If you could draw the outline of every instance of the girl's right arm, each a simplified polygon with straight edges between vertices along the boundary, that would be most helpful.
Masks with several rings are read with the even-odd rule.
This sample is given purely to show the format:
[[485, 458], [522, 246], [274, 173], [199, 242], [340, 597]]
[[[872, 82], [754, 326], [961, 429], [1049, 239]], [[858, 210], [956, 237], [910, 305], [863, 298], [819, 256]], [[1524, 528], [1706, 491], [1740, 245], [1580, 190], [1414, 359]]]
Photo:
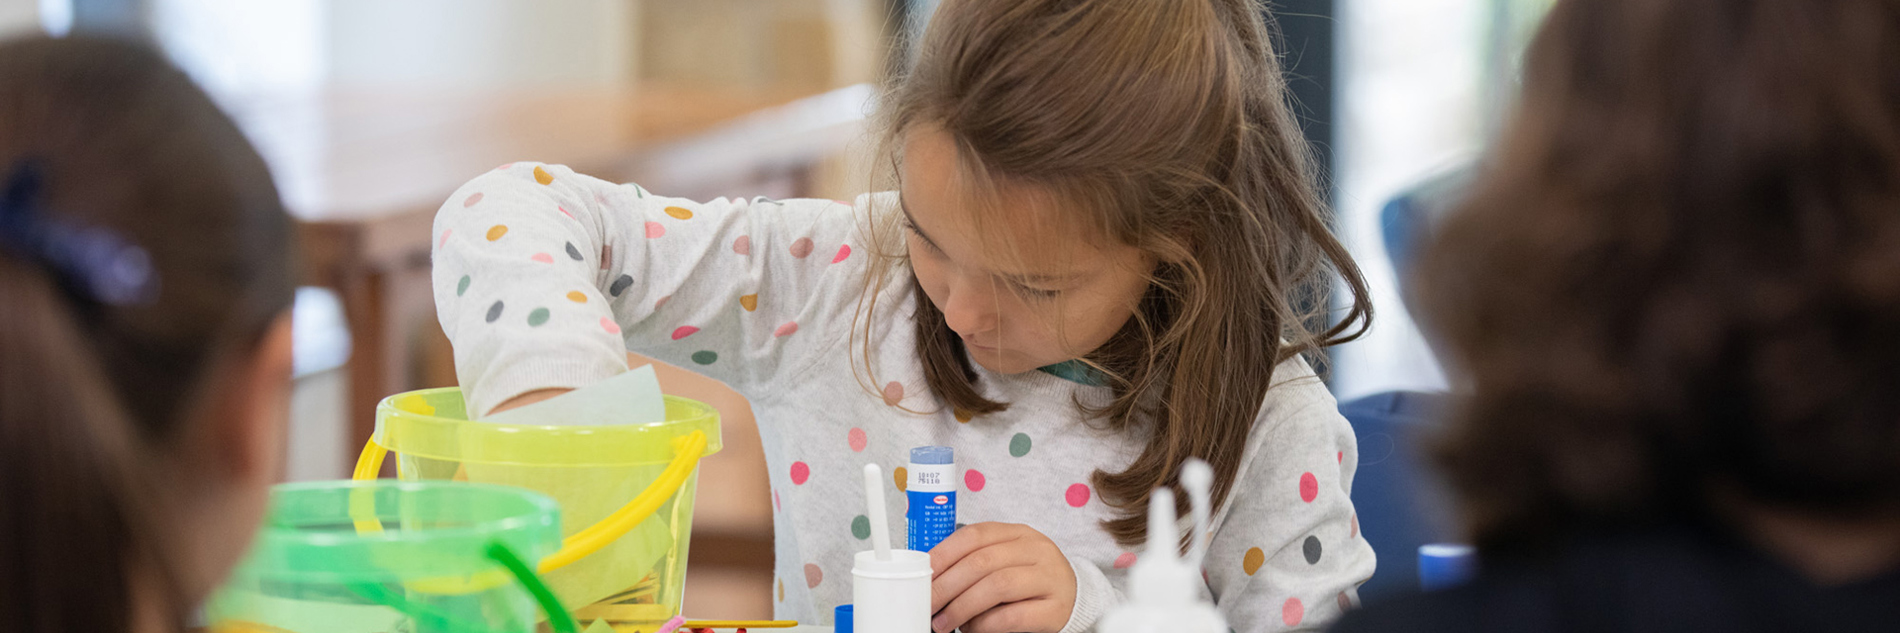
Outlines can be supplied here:
[[475, 178], [456, 192], [436, 214], [433, 283], [439, 319], [454, 346], [456, 369], [471, 415], [484, 415], [517, 396], [542, 390], [579, 388], [625, 371], [628, 349], [702, 373], [744, 392], [806, 362], [844, 337], [861, 284], [864, 256], [852, 254], [856, 244], [852, 206], [823, 200], [697, 202], [657, 196], [634, 185], [616, 185], [554, 165], [516, 162]]

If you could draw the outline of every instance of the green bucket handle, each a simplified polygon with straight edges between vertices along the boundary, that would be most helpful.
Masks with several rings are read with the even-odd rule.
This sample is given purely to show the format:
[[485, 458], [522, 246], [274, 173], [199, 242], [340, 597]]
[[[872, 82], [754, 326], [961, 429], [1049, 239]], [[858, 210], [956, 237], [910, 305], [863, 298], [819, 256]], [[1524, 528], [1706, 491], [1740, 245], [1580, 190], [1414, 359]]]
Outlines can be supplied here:
[[[489, 545], [485, 554], [504, 567], [510, 575], [528, 591], [539, 607], [547, 616], [551, 629], [556, 633], [578, 633], [578, 623], [552, 591], [519, 556], [500, 541]], [[429, 606], [413, 602], [380, 584], [368, 583], [351, 584], [351, 589], [365, 598], [392, 608], [412, 619], [427, 622], [442, 630], [470, 633], [487, 633], [490, 629], [480, 624], [467, 622]]]

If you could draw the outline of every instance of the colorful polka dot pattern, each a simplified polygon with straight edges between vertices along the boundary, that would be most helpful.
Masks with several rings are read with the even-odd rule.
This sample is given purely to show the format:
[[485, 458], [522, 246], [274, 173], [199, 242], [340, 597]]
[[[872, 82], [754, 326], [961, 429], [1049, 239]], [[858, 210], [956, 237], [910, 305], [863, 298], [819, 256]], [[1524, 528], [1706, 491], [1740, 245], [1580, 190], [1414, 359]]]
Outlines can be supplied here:
[[1287, 598], [1282, 607], [1282, 621], [1287, 626], [1298, 626], [1303, 620], [1305, 611], [1303, 603], [1297, 598]]
[[[622, 297], [635, 281], [630, 275], [623, 274], [614, 278], [607, 288], [609, 297]], [[527, 314], [527, 323], [532, 327], [544, 326], [554, 316], [548, 307], [537, 307]], [[800, 237], [789, 247], [794, 257], [807, 258], [816, 247], [811, 237]], [[669, 205], [661, 210], [665, 215], [676, 220], [692, 220], [697, 214], [690, 208]], [[699, 350], [690, 355], [691, 361], [702, 366], [714, 365], [720, 356], [715, 350]], [[742, 234], [733, 240], [731, 247], [736, 254], [749, 256], [751, 252], [751, 236]], [[585, 256], [580, 247], [571, 241], [562, 242], [562, 251], [571, 261], [584, 262]], [[644, 222], [644, 233], [650, 240], [666, 236], [667, 228], [657, 221]], [[681, 325], [672, 330], [670, 337], [676, 341], [688, 338], [698, 333], [701, 328], [691, 325]], [[510, 232], [508, 225], [495, 224], [488, 229], [485, 236], [489, 242], [498, 242]], [[623, 329], [610, 317], [600, 317], [597, 325], [608, 335], [620, 335]], [[535, 180], [542, 185], [552, 185], [555, 176], [542, 165], [531, 170]], [[759, 292], [740, 296], [740, 305], [747, 312], [756, 312], [759, 306]], [[780, 338], [795, 334], [799, 328], [796, 321], [787, 321], [774, 328], [773, 335]], [[506, 306], [497, 300], [484, 315], [487, 323], [496, 323], [503, 315]], [[893, 383], [886, 390], [886, 396], [893, 405], [904, 397], [901, 384]], [[600, 269], [609, 270], [612, 259], [612, 244], [602, 244]], [[473, 208], [487, 197], [484, 192], [474, 192], [463, 199], [463, 208]], [[584, 304], [589, 302], [588, 294], [574, 289], [564, 295], [571, 303]], [[457, 297], [465, 295], [472, 282], [472, 276], [465, 275], [457, 281]], [[850, 245], [841, 245], [831, 261], [836, 264], [847, 259], [852, 251]], [[529, 260], [551, 265], [555, 258], [547, 252], [535, 252]], [[856, 451], [862, 451], [867, 439], [859, 428], [852, 440]], [[556, 211], [571, 219], [575, 217], [564, 205], [556, 204]], [[654, 311], [658, 311], [672, 296], [665, 296], [654, 303]], [[453, 230], [444, 230], [438, 247], [445, 245]], [[610, 204], [605, 197], [596, 191], [595, 200], [603, 205]], [[636, 196], [645, 197], [636, 185]], [[799, 484], [807, 475], [796, 475]], [[798, 468], [810, 468], [801, 462]], [[498, 167], [504, 170], [513, 164]]]
[[1249, 576], [1254, 575], [1263, 565], [1265, 561], [1265, 555], [1263, 550], [1258, 547], [1252, 547], [1245, 552], [1242, 562], [1244, 572]]
[[810, 467], [806, 462], [798, 461], [793, 463], [790, 469], [790, 475], [792, 482], [796, 485], [803, 485], [810, 478]]
[[1299, 480], [1298, 487], [1300, 497], [1302, 501], [1309, 503], [1313, 502], [1317, 496], [1318, 492], [1318, 484], [1317, 479], [1313, 473], [1309, 472], [1302, 474]]
[[824, 576], [822, 569], [814, 564], [807, 563], [804, 567], [808, 588], [816, 588], [823, 582]]
[[1016, 433], [1012, 438], [1009, 444], [1008, 451], [1011, 456], [1019, 458], [1027, 455], [1030, 451], [1032, 447], [1032, 439], [1025, 433]]
[[964, 485], [967, 490], [974, 492], [981, 492], [984, 488], [986, 484], [986, 477], [981, 471], [974, 468], [970, 468], [964, 470]]
[[1085, 506], [1091, 498], [1091, 490], [1087, 485], [1080, 483], [1070, 485], [1065, 492], [1065, 502], [1072, 507], [1079, 508]]

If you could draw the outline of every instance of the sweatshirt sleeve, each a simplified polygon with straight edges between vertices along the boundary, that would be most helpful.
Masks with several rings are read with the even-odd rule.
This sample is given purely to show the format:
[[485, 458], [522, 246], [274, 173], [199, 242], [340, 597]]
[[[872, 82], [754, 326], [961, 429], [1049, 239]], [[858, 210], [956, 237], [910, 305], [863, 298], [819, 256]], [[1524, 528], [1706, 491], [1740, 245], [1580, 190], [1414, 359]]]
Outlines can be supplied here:
[[1216, 516], [1204, 570], [1217, 606], [1235, 632], [1248, 633], [1260, 631], [1320, 630], [1339, 617], [1356, 599], [1356, 588], [1371, 576], [1375, 563], [1373, 551], [1360, 534], [1350, 491], [1358, 457], [1355, 436], [1329, 393], [1304, 362], [1296, 359], [1282, 365], [1275, 373], [1276, 384], [1263, 407], [1227, 503]]
[[852, 205], [825, 200], [716, 200], [705, 203], [659, 196], [632, 184], [620, 185], [579, 174], [563, 166], [521, 162], [495, 169], [466, 183], [439, 209], [434, 223], [433, 288], [440, 323], [453, 344], [456, 370], [472, 415], [480, 415], [518, 395], [543, 388], [579, 388], [625, 371], [628, 349], [703, 373], [746, 393], [836, 342], [846, 332], [865, 257], [855, 251], [856, 224]]
[[1070, 618], [1059, 633], [1085, 633], [1094, 630], [1096, 624], [1110, 609], [1124, 602], [1123, 594], [1115, 588], [1100, 567], [1090, 561], [1072, 556], [1069, 561], [1077, 579], [1077, 594]]

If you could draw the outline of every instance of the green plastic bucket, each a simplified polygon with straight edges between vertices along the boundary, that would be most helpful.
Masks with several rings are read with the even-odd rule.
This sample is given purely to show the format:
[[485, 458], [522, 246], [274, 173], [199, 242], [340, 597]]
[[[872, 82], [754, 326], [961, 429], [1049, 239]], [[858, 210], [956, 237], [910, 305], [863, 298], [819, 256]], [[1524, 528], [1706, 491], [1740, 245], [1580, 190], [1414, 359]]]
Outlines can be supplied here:
[[358, 479], [375, 478], [386, 453], [395, 455], [398, 478], [411, 481], [454, 480], [515, 486], [546, 494], [558, 503], [565, 521], [563, 548], [540, 562], [542, 577], [583, 622], [603, 619], [636, 630], [651, 630], [680, 612], [689, 545], [698, 460], [720, 450], [719, 414], [714, 408], [694, 400], [666, 396], [666, 420], [653, 424], [545, 426], [501, 424], [467, 420], [460, 388], [440, 388], [403, 393], [386, 398], [378, 405], [376, 430], [356, 469]]
[[538, 586], [522, 561], [539, 561], [560, 546], [559, 507], [548, 497], [517, 488], [450, 482], [342, 481], [280, 485], [273, 489], [265, 522], [245, 560], [206, 606], [212, 632], [229, 633], [531, 633], [546, 613], [528, 586]]

